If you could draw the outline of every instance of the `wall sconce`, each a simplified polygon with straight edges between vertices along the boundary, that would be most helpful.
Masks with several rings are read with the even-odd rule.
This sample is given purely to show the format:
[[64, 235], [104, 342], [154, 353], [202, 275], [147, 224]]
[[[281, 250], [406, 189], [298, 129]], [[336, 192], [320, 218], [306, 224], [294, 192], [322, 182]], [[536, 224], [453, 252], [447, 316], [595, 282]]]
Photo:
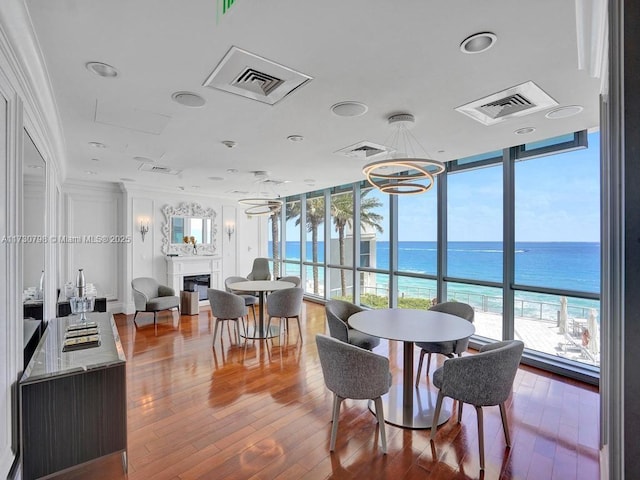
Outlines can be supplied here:
[[229, 222], [227, 222], [225, 226], [225, 230], [228, 236], [229, 242], [231, 241], [231, 237], [232, 235], [235, 231], [235, 227], [233, 223]]
[[145, 217], [145, 218], [140, 219], [140, 224], [139, 224], [142, 241], [143, 242], [144, 242], [145, 236], [147, 232], [148, 234], [150, 223], [149, 219]]

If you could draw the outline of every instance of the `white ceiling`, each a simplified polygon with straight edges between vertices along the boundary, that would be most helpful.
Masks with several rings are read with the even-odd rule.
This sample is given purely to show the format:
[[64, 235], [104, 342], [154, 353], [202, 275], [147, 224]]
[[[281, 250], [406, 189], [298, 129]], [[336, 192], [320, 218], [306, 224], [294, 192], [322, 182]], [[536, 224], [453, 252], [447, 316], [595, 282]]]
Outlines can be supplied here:
[[[250, 171], [267, 170], [273, 179], [291, 181], [273, 191], [283, 196], [364, 179], [361, 169], [367, 160], [348, 158], [335, 151], [364, 140], [384, 145], [392, 132], [386, 120], [390, 114], [407, 111], [417, 118], [412, 133], [432, 157], [446, 161], [597, 126], [599, 81], [577, 67], [575, 5], [573, 0], [436, 1], [432, 0], [357, 0], [325, 2], [314, 0], [237, 0], [224, 16], [216, 8], [217, 0], [26, 0], [54, 92], [65, 135], [67, 178], [119, 182], [128, 177], [138, 186], [160, 187], [239, 198], [236, 189], [252, 193], [261, 190]], [[311, 76], [313, 80], [272, 106], [202, 85], [232, 45]], [[527, 81], [533, 81], [561, 105], [584, 105], [583, 113], [561, 120], [546, 119], [543, 111], [487, 127], [454, 110], [458, 106]], [[460, 52], [459, 45], [468, 35], [489, 30], [499, 37], [493, 49], [472, 56]], [[363, 102], [370, 108], [364, 116], [347, 118], [334, 115], [329, 109], [335, 103], [349, 100]], [[135, 156], [151, 157], [160, 165], [183, 171], [178, 177], [140, 171]], [[189, 109], [171, 100], [172, 93], [186, 90], [205, 97], [206, 106]], [[99, 77], [84, 68], [88, 61], [103, 61], [119, 69], [120, 75], [113, 79]], [[513, 134], [517, 128], [533, 126], [537, 131], [526, 136]], [[304, 142], [288, 142], [288, 135], [303, 135]], [[107, 144], [107, 148], [99, 149], [89, 146], [90, 141]], [[223, 145], [225, 139], [238, 143], [232, 150]]]

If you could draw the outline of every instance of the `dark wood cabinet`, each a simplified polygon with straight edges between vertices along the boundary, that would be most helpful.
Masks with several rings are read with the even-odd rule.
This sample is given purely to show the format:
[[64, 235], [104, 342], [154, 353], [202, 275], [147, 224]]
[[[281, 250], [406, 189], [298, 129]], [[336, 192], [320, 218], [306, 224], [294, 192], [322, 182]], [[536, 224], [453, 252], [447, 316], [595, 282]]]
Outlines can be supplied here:
[[50, 322], [20, 382], [21, 422], [20, 428], [23, 475], [24, 480], [44, 477], [109, 454], [122, 453], [125, 472], [127, 463], [126, 361], [112, 315], [107, 313], [89, 313], [88, 322], [97, 322], [99, 330], [100, 346], [67, 352], [62, 351], [67, 325], [78, 321], [75, 317], [58, 318]]

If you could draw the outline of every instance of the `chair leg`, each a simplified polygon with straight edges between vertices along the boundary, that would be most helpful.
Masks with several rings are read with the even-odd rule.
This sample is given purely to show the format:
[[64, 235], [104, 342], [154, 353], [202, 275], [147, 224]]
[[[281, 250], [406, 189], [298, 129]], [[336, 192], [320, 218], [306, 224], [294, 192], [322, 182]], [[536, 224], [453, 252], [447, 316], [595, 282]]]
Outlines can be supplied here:
[[302, 335], [301, 326], [300, 317], [299, 315], [294, 318], [296, 318], [299, 330], [299, 333], [300, 339], [302, 342]]
[[434, 441], [437, 432], [438, 420], [441, 410], [443, 400], [444, 396], [441, 391], [439, 391], [436, 403], [433, 419], [431, 430], [430, 439]]
[[458, 423], [461, 423], [462, 417], [463, 408], [464, 404], [462, 401], [458, 400], [458, 414], [457, 419]]
[[156, 311], [152, 312], [154, 313], [154, 326], [156, 323], [156, 319], [157, 321], [156, 317], [157, 313]]
[[424, 356], [426, 352], [425, 351], [421, 349], [419, 362], [417, 372], [415, 384], [416, 387], [418, 387], [424, 358]]
[[504, 402], [499, 405], [501, 415], [505, 440], [507, 446], [510, 447], [511, 445], [509, 430], [506, 412], [506, 408]]
[[335, 451], [335, 446], [337, 434], [340, 405], [343, 400], [344, 399], [334, 394], [333, 420], [332, 418], [333, 423], [332, 427], [330, 445], [330, 451]]
[[383, 405], [381, 397], [377, 397], [374, 401], [377, 419], [379, 425], [381, 442], [382, 446], [382, 450], [383, 454], [387, 454], [386, 431], [383, 410]]
[[216, 345], [215, 344], [216, 338], [218, 331], [219, 321], [216, 317], [214, 328], [214, 332], [212, 344]]
[[137, 326], [136, 320], [137, 314], [140, 312], [136, 310], [135, 314], [134, 315], [133, 321], [136, 326]]
[[429, 373], [431, 358], [432, 354], [430, 353], [428, 353], [427, 358], [426, 375], [427, 379], [429, 377]]
[[[270, 333], [271, 319], [274, 317], [269, 316], [265, 330], [265, 334], [268, 336], [270, 335], [269, 331]], [[279, 333], [280, 335], [280, 332]]]
[[478, 427], [478, 434], [479, 438], [478, 438], [480, 461], [480, 470], [484, 470], [485, 465], [484, 444], [483, 419], [483, 414], [482, 407], [476, 406], [477, 417]]

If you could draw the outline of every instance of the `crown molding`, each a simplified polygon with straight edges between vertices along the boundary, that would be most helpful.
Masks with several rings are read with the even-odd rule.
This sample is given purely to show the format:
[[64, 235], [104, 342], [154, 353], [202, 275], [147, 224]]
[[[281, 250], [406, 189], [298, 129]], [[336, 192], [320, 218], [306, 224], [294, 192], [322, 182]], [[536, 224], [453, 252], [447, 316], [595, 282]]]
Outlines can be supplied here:
[[23, 100], [25, 115], [25, 126], [31, 126], [30, 133], [34, 134], [40, 141], [38, 146], [46, 158], [47, 164], [57, 176], [59, 181], [65, 177], [66, 171], [65, 161], [66, 151], [62, 126], [51, 84], [32, 25], [31, 19], [23, 0], [4, 0], [0, 7], [0, 67], [6, 75], [18, 94]]

